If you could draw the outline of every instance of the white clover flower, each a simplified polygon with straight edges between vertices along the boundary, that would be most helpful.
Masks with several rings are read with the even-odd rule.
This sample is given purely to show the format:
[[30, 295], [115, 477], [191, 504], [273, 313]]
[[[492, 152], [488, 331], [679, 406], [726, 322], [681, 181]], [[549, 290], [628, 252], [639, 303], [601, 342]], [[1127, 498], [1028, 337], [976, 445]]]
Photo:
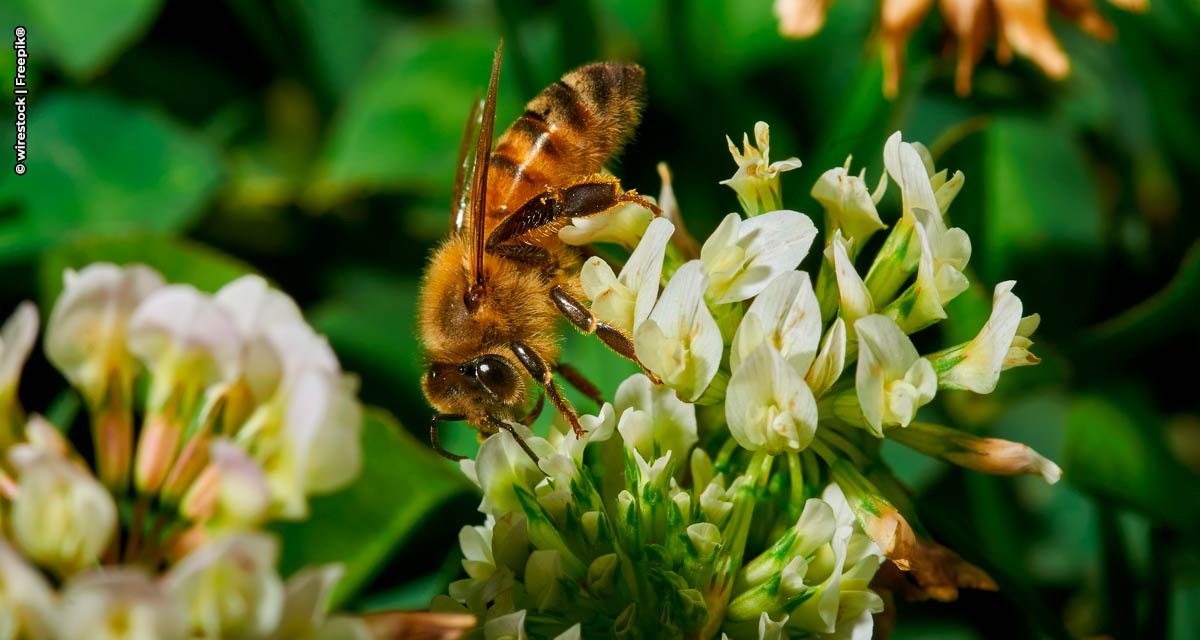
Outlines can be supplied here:
[[644, 206], [634, 203], [626, 203], [597, 215], [580, 218], [573, 218], [570, 223], [559, 230], [558, 236], [565, 244], [580, 246], [595, 243], [615, 243], [630, 251], [637, 245], [654, 218], [654, 214]]
[[815, 399], [802, 374], [791, 366], [777, 349], [767, 341], [758, 346], [733, 374], [727, 391], [725, 413], [731, 434], [743, 448], [753, 451], [763, 450], [772, 455], [787, 451], [799, 451], [807, 448], [816, 433], [818, 414]]
[[[479, 510], [498, 516], [508, 512], [522, 513], [522, 506], [515, 492], [518, 486], [532, 495], [534, 487], [546, 476], [508, 432], [503, 430], [483, 441], [473, 465], [474, 474], [483, 493], [483, 500]], [[554, 453], [553, 447], [544, 439], [534, 436], [528, 428], [522, 425], [513, 426], [539, 458], [546, 458]]]
[[841, 375], [845, 367], [847, 347], [847, 335], [845, 321], [840, 317], [835, 319], [826, 333], [820, 351], [815, 358], [805, 378], [806, 382], [815, 395], [819, 397], [829, 390]]
[[900, 189], [902, 196], [903, 216], [911, 220], [913, 209], [922, 209], [936, 214], [940, 219], [943, 213], [939, 206], [930, 177], [930, 172], [917, 148], [912, 144], [903, 142], [901, 132], [897, 131], [887, 139], [884, 149], [884, 162], [887, 172]]
[[182, 513], [193, 520], [206, 522], [207, 526], [238, 530], [256, 527], [267, 520], [271, 503], [271, 493], [265, 472], [244, 450], [225, 438], [213, 440], [210, 446], [210, 462], [192, 484], [182, 502]]
[[840, 231], [835, 231], [825, 251], [825, 256], [833, 265], [839, 293], [840, 313], [847, 325], [853, 327], [858, 319], [874, 312], [875, 309], [871, 294], [863, 280], [856, 270], [847, 248], [845, 239], [841, 235]]
[[872, 614], [883, 612], [884, 603], [880, 596], [870, 589], [870, 583], [884, 559], [883, 551], [856, 524], [853, 513], [840, 487], [835, 483], [830, 483], [822, 494], [822, 500], [832, 507], [839, 530], [850, 532], [846, 539], [846, 554], [839, 585], [837, 609], [832, 634], [823, 637], [858, 640], [867, 640], [872, 637], [874, 619]]
[[929, 177], [931, 189], [934, 191], [935, 199], [938, 205], [938, 211], [944, 216], [963, 185], [966, 178], [962, 172], [957, 170], [952, 177], [947, 178], [948, 170], [944, 169], [940, 171], [936, 171], [931, 152], [921, 142], [912, 142], [912, 146], [918, 153]]
[[816, 234], [815, 226], [807, 216], [799, 212], [787, 210], [775, 210], [745, 221], [737, 214], [729, 213], [701, 248], [701, 260], [708, 278], [706, 297], [716, 305], [744, 300], [757, 295], [778, 275], [795, 269], [807, 253]]
[[51, 312], [46, 330], [45, 347], [47, 357], [90, 402], [99, 403], [104, 400], [112, 376], [131, 378], [136, 370], [136, 362], [126, 348], [126, 335], [129, 319], [140, 303], [151, 293], [164, 285], [164, 280], [158, 273], [143, 265], [118, 266], [108, 263], [95, 263], [78, 272], [68, 270], [64, 275], [64, 287]]
[[992, 392], [998, 382], [1000, 373], [1009, 361], [1011, 351], [1016, 350], [1012, 361], [1030, 365], [1029, 357], [1035, 362], [1037, 358], [1028, 353], [1027, 348], [1031, 343], [1026, 335], [1020, 335], [1021, 328], [1030, 333], [1037, 327], [1038, 318], [1034, 316], [1022, 320], [1022, 302], [1012, 291], [1016, 281], [1007, 281], [995, 285], [992, 312], [987, 322], [976, 337], [968, 343], [942, 351], [932, 357], [935, 361], [941, 388], [962, 389], [984, 394]]
[[98, 562], [117, 531], [117, 510], [112, 495], [87, 471], [66, 459], [49, 453], [32, 456], [22, 456], [13, 462], [20, 462], [17, 495], [11, 506], [11, 527], [15, 541], [29, 558], [63, 576], [71, 575]]
[[744, 210], [750, 216], [779, 209], [781, 195], [778, 173], [799, 168], [803, 164], [795, 157], [773, 163], [769, 159], [769, 125], [760, 121], [755, 124], [754, 130], [757, 147], [751, 145], [747, 134], [743, 136], [743, 149], [740, 153], [732, 140], [727, 136], [729, 150], [739, 168], [732, 178], [720, 182], [734, 189]]
[[57, 622], [55, 611], [57, 606], [56, 597], [50, 585], [38, 570], [32, 566], [0, 535], [0, 638], [10, 639], [29, 638], [54, 638]]
[[62, 640], [80, 638], [99, 640], [182, 640], [188, 637], [185, 611], [180, 603], [142, 572], [134, 569], [120, 568], [84, 574], [74, 579], [64, 588], [59, 636]]
[[171, 569], [164, 579], [165, 587], [187, 610], [186, 620], [193, 632], [206, 637], [262, 637], [276, 628], [281, 618], [284, 600], [283, 584], [275, 569], [278, 553], [278, 544], [274, 538], [265, 533], [235, 533], [209, 543], [190, 553]]
[[1017, 367], [1035, 365], [1040, 362], [1040, 358], [1033, 354], [1029, 350], [1033, 343], [1031, 337], [1040, 324], [1040, 315], [1036, 313], [1022, 318], [1018, 326], [1016, 334], [1005, 358], [1002, 369], [1006, 370]]
[[880, 315], [869, 315], [855, 322], [860, 352], [856, 374], [856, 393], [863, 413], [872, 433], [879, 437], [883, 437], [883, 427], [895, 425], [906, 426], [915, 417], [916, 411], [934, 397], [937, 387], [937, 377], [929, 360], [920, 357], [908, 336], [890, 319]]
[[734, 373], [738, 370], [742, 361], [764, 342], [771, 344], [784, 358], [793, 369], [802, 375], [807, 373], [815, 358], [821, 337], [821, 312], [808, 273], [789, 270], [775, 278], [753, 301], [738, 327], [731, 346], [730, 364]]
[[638, 328], [634, 336], [635, 347], [640, 360], [667, 384], [677, 391], [682, 400], [692, 402], [701, 396], [717, 372], [723, 351], [723, 344], [719, 329], [704, 301], [704, 293], [708, 285], [703, 264], [698, 260], [692, 260], [680, 267], [668, 283], [649, 317]]
[[[943, 307], [968, 288], [969, 282], [963, 274], [971, 253], [970, 237], [960, 228], [947, 228], [938, 215], [923, 209], [913, 209], [915, 231], [920, 247], [916, 282], [890, 306], [885, 314], [893, 317], [906, 333], [913, 333], [947, 317]], [[911, 309], [906, 313], [900, 312], [905, 308]]]
[[674, 231], [674, 225], [664, 218], [658, 218], [651, 223], [618, 275], [614, 275], [609, 264], [599, 257], [591, 257], [583, 266], [580, 275], [580, 281], [587, 296], [592, 302], [591, 310], [597, 319], [608, 323], [630, 334], [648, 317], [657, 299], [666, 247]]
[[618, 429], [626, 446], [635, 448], [647, 459], [657, 458], [671, 451], [675, 460], [686, 460], [698, 439], [694, 405], [681, 401], [668, 387], [655, 385], [645, 375], [637, 373], [623, 381], [617, 389], [614, 401], [614, 408], [620, 415]]
[[825, 227], [827, 235], [839, 229], [844, 236], [855, 240], [855, 246], [861, 248], [875, 231], [887, 228], [880, 219], [876, 207], [884, 195], [887, 185], [886, 173], [882, 174], [874, 192], [869, 192], [864, 178], [865, 169], [857, 176], [848, 174], [852, 158], [848, 157], [844, 166], [828, 170], [818, 179], [811, 192], [812, 197], [823, 205], [826, 217]]

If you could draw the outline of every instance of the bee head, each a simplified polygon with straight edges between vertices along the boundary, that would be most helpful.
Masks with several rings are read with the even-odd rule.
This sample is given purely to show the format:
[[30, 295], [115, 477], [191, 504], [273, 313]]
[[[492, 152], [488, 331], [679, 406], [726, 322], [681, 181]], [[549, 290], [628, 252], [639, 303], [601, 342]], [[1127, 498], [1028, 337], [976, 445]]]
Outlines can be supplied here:
[[468, 415], [484, 414], [501, 419], [509, 419], [521, 412], [524, 402], [524, 384], [514, 363], [506, 357], [496, 354], [486, 354], [462, 363], [431, 363], [422, 383], [427, 397], [440, 411]]

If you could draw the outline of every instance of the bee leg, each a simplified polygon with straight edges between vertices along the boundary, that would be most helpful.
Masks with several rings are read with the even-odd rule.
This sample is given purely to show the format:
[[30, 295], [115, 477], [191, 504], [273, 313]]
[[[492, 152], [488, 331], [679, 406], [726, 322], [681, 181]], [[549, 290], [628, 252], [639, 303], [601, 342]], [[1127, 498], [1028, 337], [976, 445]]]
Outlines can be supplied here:
[[522, 342], [512, 342], [510, 347], [518, 359], [534, 380], [543, 386], [552, 403], [556, 408], [568, 421], [577, 437], [582, 437], [585, 433], [580, 424], [577, 414], [563, 395], [553, 379], [552, 371], [543, 358]]
[[586, 180], [562, 189], [550, 189], [532, 198], [498, 224], [487, 239], [486, 250], [490, 253], [495, 253], [499, 247], [568, 218], [586, 217], [603, 213], [622, 203], [633, 203], [649, 209], [657, 218], [662, 215], [661, 210], [634, 190], [624, 191], [616, 177], [594, 176]]
[[595, 334], [613, 351], [638, 365], [646, 376], [656, 385], [662, 383], [660, 378], [642, 364], [636, 354], [632, 339], [618, 328], [597, 320], [587, 307], [572, 297], [557, 284], [551, 290], [551, 296], [559, 311], [581, 331], [586, 334]]
[[446, 458], [455, 461], [459, 461], [466, 457], [451, 453], [441, 447], [438, 429], [438, 425], [439, 421], [454, 422], [465, 420], [467, 416], [454, 414], [434, 414], [431, 421], [430, 430], [430, 438], [432, 447], [434, 451]]
[[493, 428], [497, 430], [502, 429], [506, 431], [512, 436], [514, 440], [531, 459], [536, 464], [540, 464], [540, 459], [532, 450], [525, 441], [523, 437], [517, 432], [511, 424], [505, 421], [494, 418], [488, 418], [492, 424]]
[[532, 426], [539, 416], [543, 409], [544, 406], [545, 394], [539, 394], [535, 407], [520, 421], [526, 426]]
[[579, 371], [570, 365], [563, 363], [558, 363], [555, 368], [557, 372], [569, 383], [576, 389], [598, 405], [603, 405], [604, 400], [599, 389], [591, 382]]

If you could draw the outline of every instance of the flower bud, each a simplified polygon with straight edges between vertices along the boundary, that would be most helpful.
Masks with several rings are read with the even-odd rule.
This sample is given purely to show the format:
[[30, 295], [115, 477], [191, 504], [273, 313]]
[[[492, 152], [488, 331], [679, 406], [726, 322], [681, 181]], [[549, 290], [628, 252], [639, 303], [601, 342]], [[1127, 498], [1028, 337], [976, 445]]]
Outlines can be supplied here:
[[19, 438], [19, 432], [24, 423], [24, 418], [17, 395], [17, 389], [22, 369], [32, 349], [38, 330], [38, 317], [37, 308], [30, 301], [22, 302], [0, 329], [0, 452], [4, 451]]
[[831, 235], [834, 230], [840, 230], [843, 236], [854, 241], [854, 246], [859, 250], [875, 232], [886, 227], [880, 219], [876, 207], [884, 195], [887, 185], [887, 173], [880, 175], [880, 180], [874, 192], [869, 192], [864, 178], [865, 170], [858, 176], [849, 175], [851, 158], [848, 157], [844, 166], [828, 170], [818, 179], [810, 195], [824, 206], [826, 221], [825, 226], [826, 234]]
[[755, 216], [765, 212], [781, 209], [781, 190], [778, 173], [798, 168], [803, 164], [796, 157], [773, 163], [769, 162], [769, 126], [764, 122], [756, 122], [754, 130], [757, 147], [751, 145], [747, 134], [743, 136], [743, 149], [740, 153], [732, 140], [727, 137], [729, 150], [738, 166], [737, 172], [731, 178], [720, 182], [735, 190], [744, 211], [750, 216]]

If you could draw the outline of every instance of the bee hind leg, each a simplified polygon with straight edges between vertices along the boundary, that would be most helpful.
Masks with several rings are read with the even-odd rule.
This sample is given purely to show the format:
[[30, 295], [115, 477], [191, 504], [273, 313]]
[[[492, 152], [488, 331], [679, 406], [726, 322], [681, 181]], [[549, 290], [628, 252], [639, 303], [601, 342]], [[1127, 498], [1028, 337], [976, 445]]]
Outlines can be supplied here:
[[624, 191], [616, 177], [594, 176], [586, 180], [562, 189], [550, 189], [532, 198], [498, 224], [486, 240], [486, 251], [495, 254], [504, 245], [523, 238], [534, 232], [541, 230], [570, 218], [588, 217], [605, 212], [622, 203], [633, 203], [648, 209], [657, 217], [662, 215], [661, 209], [634, 190]]
[[604, 401], [600, 390], [577, 369], [565, 363], [558, 363], [555, 368], [558, 373], [573, 387], [598, 405], [603, 405]]
[[582, 428], [579, 422], [578, 416], [553, 379], [552, 370], [543, 358], [527, 345], [522, 342], [514, 342], [509, 345], [517, 358], [536, 382], [542, 385], [554, 406], [567, 420], [577, 437], [581, 437], [586, 433]]
[[618, 328], [598, 320], [587, 307], [571, 296], [560, 286], [556, 285], [551, 290], [551, 296], [558, 310], [583, 333], [597, 335], [603, 343], [615, 352], [638, 365], [646, 376], [656, 385], [661, 384], [661, 379], [651, 371], [638, 359], [632, 339]]

